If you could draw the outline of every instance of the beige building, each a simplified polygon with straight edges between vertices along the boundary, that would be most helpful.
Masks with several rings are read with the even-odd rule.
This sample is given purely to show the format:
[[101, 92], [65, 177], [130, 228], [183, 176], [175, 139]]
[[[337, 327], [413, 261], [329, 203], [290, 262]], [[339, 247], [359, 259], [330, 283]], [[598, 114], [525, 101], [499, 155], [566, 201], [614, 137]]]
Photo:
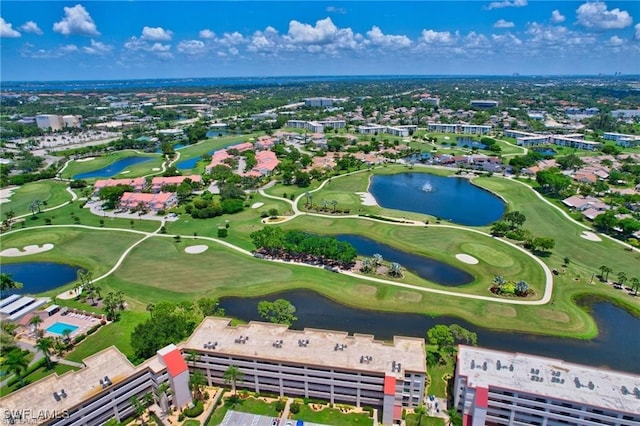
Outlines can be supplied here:
[[382, 410], [382, 420], [384, 424], [391, 424], [400, 420], [403, 407], [414, 407], [422, 403], [425, 391], [426, 365], [425, 343], [423, 339], [396, 336], [391, 343], [376, 341], [372, 335], [349, 335], [345, 332], [313, 329], [291, 330], [284, 325], [256, 322], [232, 327], [229, 319], [209, 317], [205, 319], [182, 347], [183, 353], [194, 352], [197, 356], [192, 365], [192, 370], [202, 370], [210, 385], [220, 385], [224, 383], [223, 375], [230, 365], [236, 366], [243, 375], [237, 386], [259, 392], [273, 393], [283, 396], [294, 396], [327, 400], [333, 403], [346, 403], [358, 406], [373, 406]]

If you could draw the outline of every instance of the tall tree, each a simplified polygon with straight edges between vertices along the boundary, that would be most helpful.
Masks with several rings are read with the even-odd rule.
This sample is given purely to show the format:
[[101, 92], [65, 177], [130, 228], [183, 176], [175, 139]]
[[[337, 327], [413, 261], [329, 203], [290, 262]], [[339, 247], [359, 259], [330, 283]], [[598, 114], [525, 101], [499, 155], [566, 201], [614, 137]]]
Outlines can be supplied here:
[[236, 393], [236, 385], [237, 381], [242, 381], [243, 374], [236, 365], [230, 365], [225, 371], [223, 375], [223, 379], [225, 384], [230, 383], [232, 387], [232, 391], [235, 397]]
[[197, 370], [191, 374], [190, 379], [190, 383], [193, 393], [194, 399], [203, 400], [202, 387], [206, 385], [207, 381], [204, 375], [201, 371]]
[[41, 317], [39, 315], [35, 315], [29, 320], [28, 324], [34, 327], [34, 331], [37, 333], [39, 326], [43, 321]]
[[11, 275], [7, 273], [0, 273], [0, 291], [4, 290], [21, 289], [23, 286], [23, 284], [14, 280], [13, 279]]
[[28, 352], [23, 350], [13, 350], [7, 354], [4, 364], [7, 370], [8, 371], [14, 373], [18, 378], [21, 387], [24, 386], [24, 374], [28, 368], [29, 362], [27, 358]]
[[290, 325], [298, 318], [295, 315], [296, 310], [295, 306], [285, 299], [278, 299], [273, 302], [265, 301], [258, 302], [258, 313], [266, 320], [275, 323]]
[[603, 265], [599, 268], [601, 272], [601, 277], [602, 281], [608, 281], [609, 272], [610, 274], [614, 270], [606, 265]]
[[42, 352], [46, 362], [47, 368], [50, 369], [54, 366], [51, 360], [51, 354], [50, 352], [54, 345], [54, 340], [50, 337], [44, 337], [37, 340], [35, 346]]

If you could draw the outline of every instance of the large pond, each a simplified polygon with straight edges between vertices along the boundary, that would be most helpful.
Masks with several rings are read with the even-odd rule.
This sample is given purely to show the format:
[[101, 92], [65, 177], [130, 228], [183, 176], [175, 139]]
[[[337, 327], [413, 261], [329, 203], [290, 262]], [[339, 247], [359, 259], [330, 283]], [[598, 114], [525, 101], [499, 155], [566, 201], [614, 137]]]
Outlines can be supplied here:
[[352, 244], [356, 249], [359, 255], [369, 257], [377, 253], [381, 255], [385, 261], [396, 262], [410, 271], [427, 280], [446, 286], [458, 286], [471, 283], [474, 277], [467, 272], [445, 263], [426, 257], [401, 251], [397, 249], [365, 237], [354, 235], [336, 235], [336, 239]]
[[108, 178], [114, 176], [123, 171], [128, 167], [136, 164], [151, 161], [153, 158], [143, 157], [137, 157], [129, 157], [118, 160], [111, 164], [99, 169], [93, 171], [77, 174], [72, 177], [75, 179]]
[[[176, 168], [179, 170], [187, 170], [192, 169], [196, 167], [197, 162], [202, 161], [204, 161], [201, 156], [196, 156], [198, 157], [193, 157], [180, 161], [176, 164]], [[206, 153], [210, 157], [215, 151], [216, 150], [212, 150]]]
[[23, 289], [2, 292], [2, 297], [14, 293], [25, 294], [36, 294], [48, 291], [64, 285], [77, 279], [77, 272], [80, 268], [65, 264], [49, 262], [28, 262], [24, 263], [2, 264], [2, 272], [11, 275], [12, 279], [23, 284]]
[[510, 332], [499, 332], [478, 327], [456, 317], [429, 317], [424, 315], [383, 312], [357, 309], [341, 305], [314, 292], [306, 290], [296, 290], [255, 298], [222, 298], [219, 303], [225, 310], [226, 315], [248, 321], [252, 320], [263, 321], [257, 312], [258, 301], [282, 298], [290, 301], [297, 309], [296, 314], [298, 318], [293, 325], [293, 329], [315, 328], [345, 331], [356, 333], [372, 334], [378, 339], [391, 340], [394, 335], [401, 335], [425, 338], [427, 330], [437, 324], [458, 324], [477, 333], [479, 346], [513, 352], [524, 352], [588, 365], [601, 366], [640, 374], [640, 364], [637, 359], [637, 355], [640, 351], [640, 319], [608, 302], [589, 300], [583, 300], [582, 303], [588, 306], [598, 324], [599, 336], [589, 341]]
[[401, 173], [393, 175], [376, 175], [372, 177], [369, 190], [375, 198], [380, 206], [387, 208], [428, 214], [444, 220], [471, 226], [482, 226], [487, 225], [499, 219], [505, 211], [505, 204], [499, 197], [470, 183], [468, 179], [453, 177], [444, 177], [423, 173]]

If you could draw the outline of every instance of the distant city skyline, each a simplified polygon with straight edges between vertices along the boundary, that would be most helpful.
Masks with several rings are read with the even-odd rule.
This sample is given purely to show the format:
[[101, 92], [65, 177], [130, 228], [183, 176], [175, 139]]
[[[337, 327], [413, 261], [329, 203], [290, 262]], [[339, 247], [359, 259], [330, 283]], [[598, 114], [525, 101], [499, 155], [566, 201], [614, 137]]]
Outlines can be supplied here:
[[5, 81], [60, 80], [112, 80], [117, 79], [361, 75], [557, 75], [640, 74], [640, 1], [567, 1], [559, 2], [528, 0], [474, 1], [346, 1], [338, 2], [316, 1], [195, 1], [86, 1], [3, 1], [0, 13], [0, 80]]

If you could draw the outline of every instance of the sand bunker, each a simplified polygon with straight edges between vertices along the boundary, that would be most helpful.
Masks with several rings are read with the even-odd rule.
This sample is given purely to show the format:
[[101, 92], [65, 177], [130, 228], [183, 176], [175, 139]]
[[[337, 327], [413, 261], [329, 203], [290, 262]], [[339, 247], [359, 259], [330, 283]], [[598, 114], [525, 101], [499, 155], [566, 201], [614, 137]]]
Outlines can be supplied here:
[[126, 170], [124, 171], [123, 171], [119, 174], [126, 174], [130, 173], [130, 170]]
[[95, 159], [95, 157], [89, 157], [85, 158], [77, 159], [76, 162], [87, 162]]
[[14, 192], [18, 187], [11, 187], [0, 190], [0, 204], [4, 203], [8, 203], [12, 200], [10, 199]]
[[257, 202], [253, 204], [252, 204], [251, 208], [254, 209], [256, 209], [261, 207], [265, 204], [262, 202]]
[[11, 257], [25, 256], [27, 255], [40, 253], [48, 251], [54, 248], [53, 244], [48, 243], [41, 246], [35, 245], [30, 245], [26, 246], [21, 250], [17, 248], [9, 248], [5, 249], [0, 252], [0, 256]]
[[154, 167], [156, 168], [152, 168], [152, 171], [160, 171], [161, 169], [162, 168]]
[[467, 254], [456, 254], [456, 259], [468, 264], [472, 264], [474, 265], [479, 263], [478, 259], [474, 257]]
[[208, 245], [196, 245], [194, 246], [190, 246], [185, 248], [184, 251], [189, 254], [199, 254], [204, 252], [208, 249]]
[[599, 236], [592, 232], [588, 231], [582, 231], [584, 232], [580, 235], [581, 237], [590, 241], [594, 241], [597, 242], [601, 241], [601, 238]]
[[376, 200], [371, 193], [367, 192], [357, 192], [354, 194], [359, 195], [362, 201], [362, 205], [367, 206], [376, 206], [378, 205]]

